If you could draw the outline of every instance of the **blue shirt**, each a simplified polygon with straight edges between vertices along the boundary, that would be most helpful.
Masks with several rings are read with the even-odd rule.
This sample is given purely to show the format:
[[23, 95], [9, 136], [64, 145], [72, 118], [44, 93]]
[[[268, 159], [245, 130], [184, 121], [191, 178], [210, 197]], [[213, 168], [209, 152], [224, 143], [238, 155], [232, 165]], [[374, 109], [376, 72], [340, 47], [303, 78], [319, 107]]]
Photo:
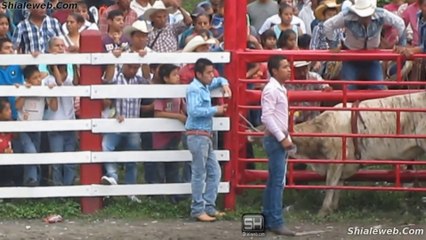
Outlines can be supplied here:
[[420, 11], [417, 16], [418, 18], [418, 27], [419, 39], [420, 47], [421, 47], [423, 52], [426, 52], [426, 21], [424, 18], [423, 20], [422, 14]]
[[[21, 67], [18, 65], [12, 65], [6, 67], [0, 66], [0, 85], [8, 85], [23, 84], [24, 82], [23, 73]], [[15, 97], [8, 97], [9, 100], [12, 112], [12, 117], [15, 121], [17, 118], [17, 112], [15, 104]]]
[[200, 82], [196, 77], [188, 87], [186, 93], [187, 110], [188, 116], [185, 127], [188, 130], [193, 130], [212, 131], [213, 120], [213, 116], [217, 113], [217, 108], [211, 105], [211, 98], [210, 91], [214, 89], [218, 88], [222, 86], [228, 85], [228, 81], [222, 77], [218, 77], [213, 79], [212, 83], [210, 85], [206, 86]]

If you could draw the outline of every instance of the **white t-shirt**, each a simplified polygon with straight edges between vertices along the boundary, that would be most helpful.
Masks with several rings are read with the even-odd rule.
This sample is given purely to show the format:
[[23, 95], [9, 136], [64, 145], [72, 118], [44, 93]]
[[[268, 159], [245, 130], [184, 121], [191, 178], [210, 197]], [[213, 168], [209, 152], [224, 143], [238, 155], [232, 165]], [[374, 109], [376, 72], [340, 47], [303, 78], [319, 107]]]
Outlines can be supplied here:
[[[265, 20], [264, 24], [262, 26], [259, 30], [259, 33], [260, 35], [270, 28], [275, 25], [281, 24], [281, 19], [277, 13], [276, 15], [274, 15]], [[294, 25], [299, 26], [303, 34], [306, 34], [306, 26], [302, 19], [296, 16], [293, 16], [292, 18], [291, 25]]]
[[[57, 111], [52, 111], [49, 109], [46, 110], [46, 115], [45, 119], [48, 120], [70, 120], [75, 119], [74, 98], [75, 97], [58, 97], [58, 107]], [[45, 85], [54, 84], [52, 85], [57, 85], [55, 79], [53, 75], [49, 75], [49, 76], [45, 78]], [[62, 86], [73, 86], [73, 78], [69, 75], [68, 75]]]
[[[19, 121], [36, 121], [43, 120], [44, 113], [46, 101], [46, 97], [25, 97], [25, 102], [22, 111], [18, 111], [18, 119]], [[28, 118], [25, 120], [24, 117], [24, 112], [28, 114]]]
[[137, 16], [138, 17], [139, 17], [145, 13], [145, 11], [152, 7], [150, 3], [148, 3], [146, 7], [141, 6], [141, 5], [134, 0], [130, 3], [130, 8], [134, 11], [136, 12]]
[[[80, 33], [85, 30], [99, 30], [98, 26], [94, 23], [90, 22], [86, 20], [85, 23], [79, 30]], [[65, 22], [62, 26], [62, 31], [64, 35], [68, 35], [69, 31], [68, 33], [68, 30], [66, 26], [66, 24]]]

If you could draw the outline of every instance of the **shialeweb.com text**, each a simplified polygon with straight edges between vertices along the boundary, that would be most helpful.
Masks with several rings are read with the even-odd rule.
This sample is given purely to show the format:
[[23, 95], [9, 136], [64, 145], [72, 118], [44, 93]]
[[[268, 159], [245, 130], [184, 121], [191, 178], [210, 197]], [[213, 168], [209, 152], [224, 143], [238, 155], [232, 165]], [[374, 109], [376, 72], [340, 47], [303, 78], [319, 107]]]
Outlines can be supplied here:
[[50, 2], [40, 3], [20, 2], [2, 2], [1, 4], [1, 8], [5, 9], [16, 10], [29, 9], [27, 10], [38, 9], [52, 9], [54, 8], [59, 10], [60, 9], [77, 9], [77, 3], [72, 3], [58, 2], [55, 6]]

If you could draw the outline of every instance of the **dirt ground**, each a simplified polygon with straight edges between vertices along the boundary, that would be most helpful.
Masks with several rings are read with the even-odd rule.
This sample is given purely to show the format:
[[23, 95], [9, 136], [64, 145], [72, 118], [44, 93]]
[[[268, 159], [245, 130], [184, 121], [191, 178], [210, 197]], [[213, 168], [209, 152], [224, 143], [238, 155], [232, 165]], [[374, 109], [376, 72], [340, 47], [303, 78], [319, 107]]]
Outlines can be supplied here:
[[[267, 233], [266, 237], [259, 237], [255, 238], [247, 237], [243, 237], [241, 231], [241, 223], [236, 221], [220, 221], [213, 223], [201, 223], [188, 220], [121, 220], [109, 220], [95, 221], [84, 220], [65, 221], [61, 223], [50, 224], [46, 224], [41, 221], [34, 220], [26, 221], [6, 221], [0, 222], [0, 239], [13, 239], [55, 240], [100, 239], [120, 239], [175, 240], [182, 240], [221, 239], [285, 239], [306, 240], [323, 239], [332, 240], [336, 239], [340, 240], [353, 239], [359, 240], [366, 239], [406, 240], [426, 239], [426, 233], [420, 236], [387, 235], [383, 236], [372, 235], [366, 236], [355, 236], [346, 234], [349, 226], [368, 227], [381, 227], [376, 225], [366, 225], [335, 223], [321, 224], [292, 224], [290, 227], [300, 232], [321, 230], [325, 232], [319, 234], [289, 238], [277, 237], [271, 233]], [[422, 229], [426, 232], [426, 225], [420, 226], [412, 225], [408, 228], [415, 229]], [[382, 225], [381, 228], [396, 227], [402, 230], [403, 226]]]

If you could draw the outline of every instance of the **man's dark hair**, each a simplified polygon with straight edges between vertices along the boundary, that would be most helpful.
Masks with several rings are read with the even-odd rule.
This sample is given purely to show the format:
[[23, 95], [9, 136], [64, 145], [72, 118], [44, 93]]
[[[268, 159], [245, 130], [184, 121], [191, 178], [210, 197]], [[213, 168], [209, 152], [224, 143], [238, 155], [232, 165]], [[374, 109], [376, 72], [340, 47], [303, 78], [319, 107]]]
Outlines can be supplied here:
[[0, 113], [3, 112], [4, 108], [5, 108], [6, 104], [10, 104], [10, 103], [7, 97], [0, 97]]
[[197, 73], [203, 74], [207, 66], [214, 66], [213, 61], [212, 63], [209, 59], [203, 58], [199, 58], [195, 63], [194, 69], [195, 77]]
[[35, 72], [39, 72], [39, 69], [37, 65], [30, 65], [26, 66], [23, 70], [23, 74], [25, 79], [26, 80], [32, 76]]
[[123, 16], [124, 18], [124, 15], [122, 11], [120, 10], [113, 10], [109, 12], [107, 16], [107, 20], [114, 20], [114, 18], [118, 16]]
[[308, 50], [310, 45], [311, 40], [311, 36], [308, 34], [304, 34], [298, 37], [298, 45], [300, 49], [304, 49]]
[[281, 61], [286, 59], [287, 58], [281, 55], [274, 55], [269, 58], [267, 65], [269, 73], [273, 78], [274, 76], [274, 75], [272, 70], [274, 69], [278, 70], [279, 66], [280, 68], [280, 63]]
[[5, 37], [7, 38], [0, 38], [0, 49], [3, 48], [3, 45], [8, 42], [12, 43], [12, 42], [9, 38]]

